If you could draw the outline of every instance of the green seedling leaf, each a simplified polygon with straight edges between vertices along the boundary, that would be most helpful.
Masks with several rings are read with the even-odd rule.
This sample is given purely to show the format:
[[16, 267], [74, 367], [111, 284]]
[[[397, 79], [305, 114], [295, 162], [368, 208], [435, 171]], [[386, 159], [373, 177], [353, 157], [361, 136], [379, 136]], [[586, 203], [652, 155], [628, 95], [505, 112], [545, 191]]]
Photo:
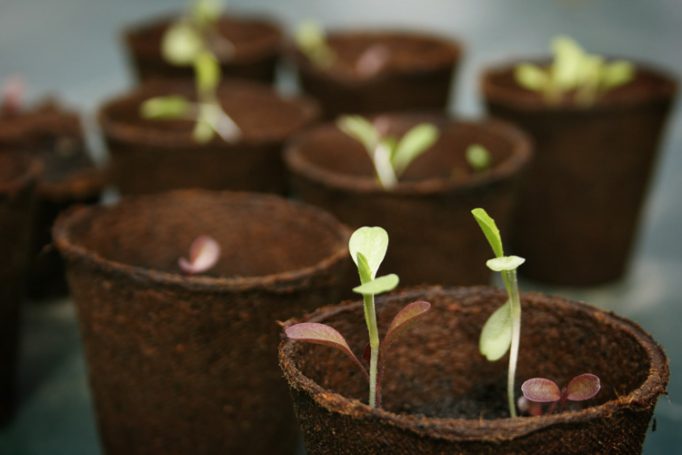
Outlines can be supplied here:
[[394, 317], [384, 338], [384, 341], [381, 346], [385, 350], [397, 336], [409, 327], [420, 317], [430, 310], [431, 304], [426, 301], [416, 301], [410, 303], [401, 309]]
[[488, 268], [496, 272], [511, 271], [515, 270], [526, 261], [522, 257], [511, 255], [513, 256], [503, 256], [494, 258], [487, 261], [486, 264]]
[[435, 126], [427, 123], [421, 123], [410, 129], [398, 142], [391, 160], [396, 174], [400, 176], [414, 160], [428, 149], [438, 140], [439, 132]]
[[556, 383], [551, 380], [543, 378], [533, 378], [527, 380], [522, 384], [521, 389], [524, 396], [527, 400], [538, 403], [544, 403], [555, 402], [561, 399], [561, 391]]
[[509, 300], [494, 312], [493, 312], [486, 322], [481, 332], [479, 343], [479, 349], [482, 355], [486, 357], [488, 361], [496, 361], [503, 357], [510, 348], [512, 337], [512, 323], [511, 306]]
[[366, 257], [362, 253], [358, 252], [357, 255], [357, 267], [360, 277], [361, 283], [365, 283], [370, 281], [373, 279], [372, 274], [372, 270], [368, 263]]
[[515, 69], [515, 79], [518, 84], [527, 89], [533, 91], [542, 91], [549, 85], [549, 76], [545, 71], [536, 65], [528, 64], [520, 64]]
[[193, 130], [193, 137], [196, 142], [202, 144], [206, 143], [211, 141], [214, 136], [214, 130], [209, 122], [200, 118], [197, 120]]
[[364, 295], [375, 295], [390, 291], [396, 288], [399, 283], [399, 277], [395, 274], [389, 274], [372, 280], [352, 289], [356, 293]]
[[504, 256], [504, 252], [500, 232], [495, 222], [483, 208], [475, 208], [471, 212], [489, 243], [496, 257], [500, 257]]
[[387, 232], [382, 227], [367, 227], [365, 226], [358, 229], [351, 235], [348, 246], [351, 257], [356, 265], [359, 266], [358, 257], [358, 253], [362, 254], [366, 260], [366, 265], [370, 272], [371, 279], [374, 279], [387, 251], [389, 239]]
[[204, 94], [213, 93], [219, 84], [221, 76], [220, 64], [210, 51], [202, 51], [197, 56], [194, 62], [197, 89], [200, 94]]
[[466, 153], [466, 158], [468, 163], [475, 172], [482, 172], [486, 170], [490, 167], [492, 159], [490, 152], [486, 148], [479, 144], [472, 144], [467, 148]]
[[305, 21], [297, 27], [294, 38], [297, 46], [313, 64], [323, 68], [328, 67], [333, 63], [336, 57], [334, 52], [328, 44], [326, 39], [325, 34], [320, 25], [312, 21]]
[[373, 124], [361, 116], [354, 115], [352, 116], [343, 116], [338, 119], [336, 124], [339, 129], [346, 134], [362, 144], [368, 152], [372, 155], [380, 140], [380, 136]]
[[140, 108], [140, 113], [143, 118], [152, 119], [176, 119], [189, 116], [192, 111], [192, 104], [185, 98], [181, 96], [161, 96], [151, 98], [143, 102]]
[[193, 5], [190, 11], [190, 14], [192, 21], [202, 28], [217, 23], [220, 17], [222, 9], [222, 2], [219, 0], [194, 0]]
[[574, 377], [569, 383], [566, 388], [566, 399], [573, 401], [582, 401], [591, 399], [600, 391], [601, 385], [599, 377], [590, 373], [586, 373]]
[[335, 329], [325, 324], [308, 322], [293, 325], [285, 328], [285, 334], [289, 339], [328, 346], [339, 350], [345, 354], [360, 367], [363, 372], [367, 374], [366, 369], [352, 351], [344, 337]]
[[602, 72], [601, 82], [603, 89], [607, 90], [629, 83], [634, 78], [635, 72], [634, 65], [627, 61], [619, 60], [605, 65]]
[[572, 39], [564, 36], [560, 36], [555, 38], [552, 43], [552, 47], [554, 54], [554, 62], [552, 68], [552, 85], [561, 91], [566, 91], [575, 88], [579, 83], [585, 70], [586, 58], [587, 56], [581, 47]]
[[177, 65], [191, 65], [204, 48], [204, 44], [202, 39], [194, 28], [189, 24], [185, 22], [180, 22], [171, 26], [164, 35], [162, 42], [162, 53], [165, 59], [171, 63]]

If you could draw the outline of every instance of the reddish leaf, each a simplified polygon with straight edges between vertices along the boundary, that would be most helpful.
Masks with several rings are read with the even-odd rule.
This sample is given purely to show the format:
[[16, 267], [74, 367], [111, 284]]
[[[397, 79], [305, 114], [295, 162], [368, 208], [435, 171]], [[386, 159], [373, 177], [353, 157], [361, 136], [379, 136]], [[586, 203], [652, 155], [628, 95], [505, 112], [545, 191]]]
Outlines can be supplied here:
[[216, 240], [209, 236], [205, 235], [201, 235], [192, 242], [189, 253], [189, 260], [182, 257], [177, 261], [182, 271], [188, 274], [196, 274], [204, 272], [213, 267], [217, 262], [220, 256], [221, 251], [220, 246]]
[[25, 89], [25, 85], [23, 79], [19, 76], [15, 75], [8, 78], [5, 82], [2, 88], [2, 95], [0, 101], [0, 108], [4, 113], [11, 114], [15, 114], [20, 112], [22, 108]]
[[415, 301], [402, 308], [394, 317], [384, 338], [384, 347], [387, 347], [394, 340], [396, 336], [407, 328], [421, 316], [429, 310], [432, 305], [426, 301]]
[[345, 339], [336, 329], [324, 324], [308, 322], [296, 324], [285, 328], [285, 334], [289, 339], [328, 346], [339, 350], [343, 352], [353, 360], [366, 375], [366, 369], [351, 350]]
[[557, 384], [551, 380], [543, 378], [533, 378], [528, 380], [527, 380], [522, 384], [521, 389], [525, 398], [530, 401], [540, 403], [554, 402], [561, 399], [561, 392]]
[[365, 77], [374, 75], [380, 71], [387, 64], [390, 57], [390, 53], [386, 47], [382, 45], [373, 45], [365, 50], [360, 56], [356, 62], [356, 71]]
[[592, 399], [600, 390], [601, 386], [599, 377], [590, 373], [586, 373], [574, 377], [569, 383], [566, 389], [566, 399], [573, 401], [582, 401]]

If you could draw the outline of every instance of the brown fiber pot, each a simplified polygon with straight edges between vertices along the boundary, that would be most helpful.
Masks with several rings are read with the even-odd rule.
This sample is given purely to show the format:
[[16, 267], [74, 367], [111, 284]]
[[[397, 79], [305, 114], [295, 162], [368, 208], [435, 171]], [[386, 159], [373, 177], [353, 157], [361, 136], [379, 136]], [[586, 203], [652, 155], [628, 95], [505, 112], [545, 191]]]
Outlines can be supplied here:
[[[291, 174], [292, 192], [304, 201], [323, 207], [353, 228], [365, 225], [382, 226], [388, 231], [391, 241], [382, 271], [398, 273], [403, 284], [443, 283], [452, 284], [487, 284], [491, 275], [484, 262], [491, 257], [491, 251], [470, 213], [473, 208], [483, 207], [491, 213], [505, 233], [514, 206], [516, 189], [521, 175], [531, 155], [530, 144], [523, 133], [499, 121], [461, 122], [438, 116], [395, 114], [382, 117], [390, 126], [388, 134], [400, 135], [419, 122], [430, 121], [441, 130], [438, 142], [413, 162], [396, 188], [386, 191], [376, 181], [368, 154], [361, 145], [331, 124], [323, 125], [301, 135], [286, 149], [285, 160]], [[466, 163], [464, 150], [473, 143], [483, 144], [493, 155], [493, 167], [488, 171], [475, 175]]]
[[35, 299], [65, 296], [68, 292], [63, 263], [60, 256], [51, 246], [51, 228], [58, 214], [72, 205], [97, 202], [107, 182], [106, 170], [97, 168], [89, 156], [79, 115], [64, 108], [54, 100], [48, 100], [35, 107], [16, 114], [7, 114], [0, 116], [0, 147], [26, 151], [41, 161], [43, 169], [37, 188], [37, 207], [33, 229], [32, 250], [28, 278], [28, 297]]
[[[444, 111], [448, 104], [451, 90], [462, 53], [460, 45], [452, 39], [427, 33], [402, 31], [333, 31], [328, 34], [328, 42], [338, 58], [330, 68], [322, 69], [312, 64], [305, 56], [291, 45], [288, 52], [289, 59], [295, 66], [300, 85], [305, 92], [317, 99], [327, 117], [333, 117], [345, 113], [373, 113], [393, 111]], [[358, 73], [355, 66], [362, 53], [373, 46], [382, 46], [389, 54], [383, 69], [370, 76]]]
[[34, 190], [40, 171], [40, 164], [23, 153], [4, 151], [0, 153], [0, 254], [3, 259], [0, 265], [0, 426], [12, 416], [14, 408], [14, 390], [19, 337], [20, 309], [25, 289], [24, 284], [30, 249], [30, 235], [33, 211]]
[[567, 100], [556, 106], [548, 106], [540, 96], [519, 87], [513, 79], [513, 65], [503, 65], [489, 70], [482, 75], [482, 90], [489, 113], [496, 117], [513, 122], [530, 134], [535, 143], [536, 155], [520, 196], [513, 241], [514, 252], [528, 259], [527, 265], [522, 268], [522, 274], [540, 281], [562, 285], [594, 285], [618, 279], [626, 272], [642, 206], [654, 168], [663, 130], [677, 91], [677, 85], [670, 75], [638, 64], [636, 78], [632, 83], [613, 90], [597, 100], [591, 108], [582, 108]]
[[[278, 320], [308, 311], [340, 295], [339, 283], [348, 270], [346, 247], [349, 231], [325, 212], [273, 196], [242, 193], [185, 190], [156, 195], [125, 198], [117, 206], [76, 209], [59, 218], [54, 231], [56, 245], [67, 258], [69, 283], [77, 306], [102, 444], [108, 454], [210, 454], [221, 453], [292, 454], [296, 445], [296, 427], [287, 390], [277, 365]], [[222, 256], [215, 267], [202, 276], [180, 276], [177, 260], [186, 253], [194, 237], [204, 234], [214, 237], [222, 247]]]
[[258, 191], [280, 193], [286, 193], [286, 174], [281, 156], [283, 144], [287, 138], [316, 119], [319, 113], [315, 102], [306, 98], [284, 98], [268, 87], [245, 81], [230, 81], [222, 84], [219, 94], [223, 107], [244, 132], [236, 142], [228, 143], [218, 137], [205, 144], [197, 144], [191, 133], [195, 122], [188, 120], [145, 120], [139, 115], [140, 104], [150, 97], [173, 94], [193, 95], [193, 84], [161, 82], [150, 83], [106, 103], [99, 111], [99, 121], [111, 156], [115, 183], [124, 194], [151, 193], [174, 189], [192, 187], [219, 190]]
[[[395, 341], [387, 355], [383, 390], [384, 409], [374, 410], [366, 406], [367, 382], [357, 368], [342, 354], [330, 348], [284, 340], [280, 346], [280, 365], [289, 384], [308, 454], [496, 454], [639, 454], [658, 395], [664, 394], [669, 374], [667, 360], [661, 348], [635, 323], [583, 304], [539, 294], [523, 295], [523, 323], [517, 387], [526, 379], [537, 376], [549, 377], [563, 384], [576, 374], [591, 372], [601, 377], [602, 389], [586, 408], [537, 417], [506, 418], [506, 358], [492, 364], [478, 353], [478, 338], [484, 321], [507, 297], [502, 291], [484, 287], [450, 288], [431, 287], [411, 289], [379, 300], [379, 326], [385, 328], [394, 314], [405, 304], [419, 298], [432, 302], [431, 310]], [[367, 343], [367, 332], [363, 322], [361, 301], [318, 309], [305, 319], [331, 324], [347, 338], [356, 353]]]
[[[252, 80], [268, 84], [273, 83], [283, 39], [282, 33], [278, 25], [266, 18], [222, 16], [219, 23], [219, 30], [222, 36], [229, 40], [235, 47], [235, 54], [229, 58], [218, 56], [223, 75], [227, 77]], [[130, 64], [138, 80], [142, 82], [154, 79], [179, 79], [194, 80], [192, 66], [178, 66], [167, 63], [161, 53], [161, 44], [163, 36], [170, 24], [177, 16], [172, 17], [163, 17], [134, 26], [124, 32], [124, 41]]]

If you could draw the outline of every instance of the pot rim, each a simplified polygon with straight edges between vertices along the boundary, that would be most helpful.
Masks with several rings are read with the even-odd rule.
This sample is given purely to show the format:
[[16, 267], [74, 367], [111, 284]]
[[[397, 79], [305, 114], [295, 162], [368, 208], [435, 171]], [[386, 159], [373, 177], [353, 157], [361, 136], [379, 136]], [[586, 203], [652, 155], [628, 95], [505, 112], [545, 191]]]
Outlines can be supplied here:
[[205, 144], [199, 144], [193, 138], [191, 133], [177, 133], [169, 134], [169, 131], [151, 130], [139, 125], [120, 121], [111, 117], [111, 110], [115, 107], [131, 103], [138, 97], [144, 97], [150, 92], [160, 91], [166, 93], [171, 93], [179, 88], [194, 87], [191, 82], [175, 80], [152, 80], [144, 82], [133, 88], [110, 98], [100, 105], [96, 115], [98, 123], [105, 139], [128, 143], [132, 142], [144, 146], [166, 148], [171, 150], [181, 148], [204, 149], [208, 148], [213, 149], [217, 148], [228, 149], [244, 146], [264, 146], [283, 143], [291, 136], [316, 121], [321, 116], [321, 109], [315, 100], [306, 95], [282, 95], [272, 87], [252, 81], [238, 79], [224, 78], [220, 84], [221, 89], [243, 90], [259, 90], [271, 92], [273, 98], [278, 98], [284, 103], [295, 106], [300, 112], [301, 120], [300, 125], [285, 134], [262, 134], [240, 137], [235, 143], [228, 143], [218, 137]]
[[637, 106], [667, 100], [671, 100], [676, 96], [678, 83], [671, 73], [666, 70], [645, 62], [629, 59], [634, 65], [637, 70], [662, 79], [663, 85], [660, 90], [643, 94], [635, 93], [613, 99], [598, 97], [592, 105], [587, 106], [571, 103], [547, 104], [544, 100], [529, 96], [529, 92], [521, 87], [510, 89], [500, 86], [492, 82], [493, 75], [511, 72], [518, 63], [531, 62], [541, 63], [550, 61], [549, 57], [544, 58], [516, 58], [508, 59], [486, 66], [479, 76], [479, 92], [485, 100], [505, 105], [510, 105], [526, 111], [551, 112], [565, 112], [569, 113], [582, 112], [590, 112], [615, 109], [630, 106]]
[[[375, 195], [379, 194], [386, 197], [425, 196], [440, 194], [469, 192], [510, 179], [526, 168], [532, 157], [532, 142], [527, 134], [510, 123], [496, 119], [474, 120], [461, 120], [440, 114], [433, 117], [438, 120], [444, 120], [446, 124], [453, 124], [480, 128], [484, 131], [499, 133], [513, 144], [511, 156], [482, 175], [475, 175], [463, 181], [439, 178], [430, 178], [413, 181], [401, 181], [392, 189], [386, 190], [372, 177], [339, 173], [316, 165], [305, 159], [300, 148], [309, 138], [322, 131], [337, 128], [331, 121], [309, 129], [293, 138], [285, 148], [284, 160], [288, 170], [293, 174], [301, 176], [318, 184], [350, 193]], [[412, 114], [396, 114], [385, 114], [391, 118], [409, 118]]]
[[313, 206], [267, 194], [225, 191], [212, 191], [196, 189], [186, 189], [157, 194], [124, 197], [114, 208], [129, 202], [154, 198], [162, 195], [168, 197], [196, 195], [208, 195], [240, 201], [255, 198], [270, 205], [287, 204], [293, 206], [298, 213], [306, 213], [312, 217], [316, 223], [323, 224], [338, 237], [339, 243], [337, 248], [332, 251], [324, 258], [313, 265], [294, 270], [260, 276], [232, 277], [189, 276], [136, 266], [105, 258], [98, 253], [79, 244], [71, 238], [71, 228], [87, 219], [111, 208], [106, 206], [82, 206], [74, 207], [60, 214], [52, 229], [53, 241], [62, 254], [75, 260], [86, 262], [89, 266], [106, 273], [123, 275], [134, 281], [197, 291], [220, 293], [241, 292], [256, 290], [275, 292], [288, 292], [304, 287], [313, 276], [329, 271], [346, 258], [346, 243], [350, 235], [350, 230], [331, 215]]
[[37, 159], [31, 156], [26, 152], [18, 150], [2, 150], [0, 153], [7, 155], [11, 155], [13, 159], [17, 159], [23, 161], [24, 169], [8, 180], [0, 181], [0, 193], [2, 196], [11, 195], [15, 195], [31, 184], [37, 184], [43, 171], [43, 164]]
[[[380, 409], [374, 409], [356, 399], [349, 399], [336, 392], [324, 388], [303, 374], [291, 358], [291, 352], [296, 342], [283, 337], [279, 347], [280, 366], [290, 387], [301, 391], [307, 395], [320, 407], [332, 413], [346, 415], [356, 419], [367, 419], [419, 435], [451, 441], [473, 440], [498, 442], [512, 440], [557, 424], [568, 424], [608, 417], [620, 408], [645, 407], [666, 391], [669, 369], [666, 357], [661, 347], [636, 323], [586, 304], [558, 297], [533, 292], [521, 294], [525, 302], [541, 302], [551, 298], [552, 304], [580, 311], [631, 336], [647, 354], [651, 365], [646, 380], [628, 394], [599, 405], [577, 410], [542, 416], [493, 419], [476, 419], [425, 417], [411, 414], [400, 414]], [[460, 287], [422, 286], [388, 294], [382, 300], [404, 299], [408, 300], [425, 299], [434, 294], [469, 295], [476, 293], [485, 293], [503, 298], [507, 295], [501, 290], [486, 286]], [[329, 317], [362, 306], [362, 301], [346, 301], [339, 304], [322, 307], [301, 318], [291, 319], [283, 323], [284, 327], [302, 321], [322, 321]]]

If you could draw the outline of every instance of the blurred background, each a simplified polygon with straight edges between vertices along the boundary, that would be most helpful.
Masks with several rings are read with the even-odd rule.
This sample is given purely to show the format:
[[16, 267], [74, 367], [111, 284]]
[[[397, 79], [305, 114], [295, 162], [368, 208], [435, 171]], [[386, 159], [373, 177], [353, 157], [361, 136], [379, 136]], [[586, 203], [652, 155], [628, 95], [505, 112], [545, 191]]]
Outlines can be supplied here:
[[[558, 33], [572, 36], [589, 51], [622, 56], [663, 67], [679, 78], [682, 73], [682, 0], [420, 0], [232, 0], [227, 3], [228, 11], [263, 14], [274, 17], [291, 30], [301, 19], [314, 19], [326, 26], [349, 27], [375, 25], [428, 29], [459, 38], [464, 44], [466, 53], [450, 111], [467, 118], [482, 114], [477, 79], [484, 65], [515, 57], [547, 54], [549, 40]], [[67, 104], [82, 111], [89, 126], [93, 127], [92, 115], [101, 101], [125, 90], [133, 84], [123, 55], [120, 33], [124, 27], [159, 14], [184, 9], [184, 0], [0, 0], [0, 81], [16, 73], [24, 76], [30, 101], [52, 94]], [[656, 431], [647, 436], [645, 454], [682, 454], [682, 300], [682, 205], [679, 200], [682, 195], [682, 104], [679, 99], [665, 139], [658, 170], [645, 209], [633, 265], [625, 280], [607, 286], [580, 290], [540, 287], [530, 283], [522, 283], [523, 290], [542, 290], [579, 299], [636, 320], [664, 346], [672, 366], [668, 397], [661, 398], [656, 413]], [[0, 454], [98, 454], [99, 449], [74, 311], [70, 301], [55, 304], [27, 305], [20, 371], [20, 409], [14, 424], [0, 431]], [[281, 88], [287, 92], [293, 89], [290, 76], [281, 73]], [[102, 148], [94, 139], [94, 154], [103, 158]]]

